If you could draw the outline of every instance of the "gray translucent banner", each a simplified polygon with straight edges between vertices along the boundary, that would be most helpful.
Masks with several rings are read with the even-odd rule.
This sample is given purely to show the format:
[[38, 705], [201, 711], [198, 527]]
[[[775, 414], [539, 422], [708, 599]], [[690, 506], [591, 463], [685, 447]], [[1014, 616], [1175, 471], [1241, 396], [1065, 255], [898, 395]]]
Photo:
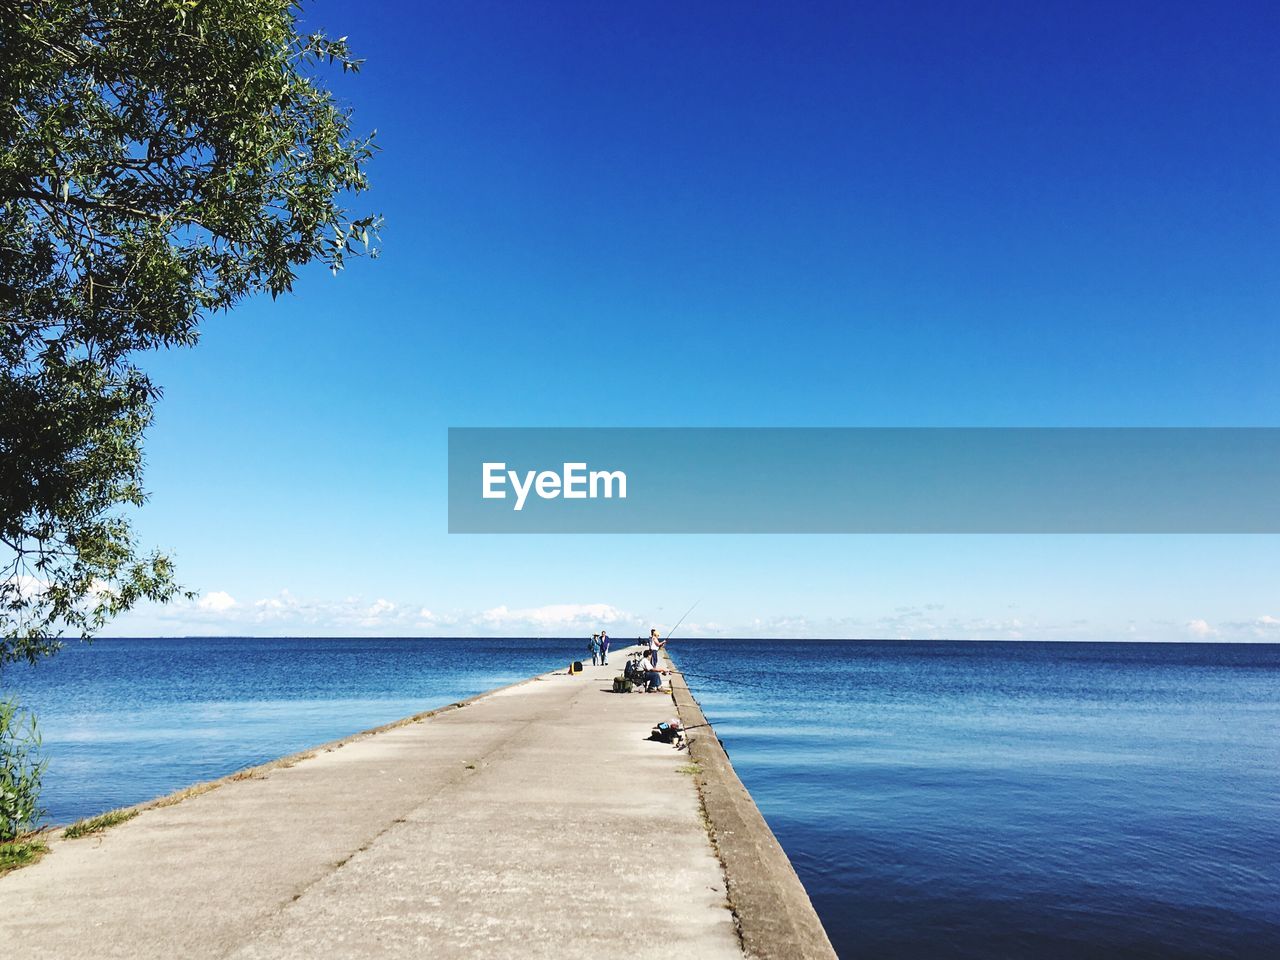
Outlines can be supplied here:
[[453, 533], [1280, 533], [1280, 428], [454, 428], [449, 431], [449, 531]]

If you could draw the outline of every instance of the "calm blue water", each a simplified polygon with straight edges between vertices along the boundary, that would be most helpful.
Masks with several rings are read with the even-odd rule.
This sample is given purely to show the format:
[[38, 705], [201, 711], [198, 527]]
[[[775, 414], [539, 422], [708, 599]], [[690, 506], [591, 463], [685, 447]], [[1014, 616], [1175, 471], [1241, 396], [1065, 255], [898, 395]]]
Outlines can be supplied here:
[[1077, 958], [1280, 957], [1280, 646], [896, 642], [676, 642], [671, 645], [737, 769], [795, 864], [841, 956]]
[[587, 641], [400, 639], [291, 639], [189, 638], [185, 639], [101, 639], [90, 645], [74, 643], [33, 669], [24, 664], [10, 666], [0, 678], [0, 691], [14, 693], [37, 714], [49, 763], [42, 800], [51, 822], [66, 823], [105, 810], [142, 801], [203, 781], [556, 668], [581, 655]]
[[[842, 957], [1280, 958], [1280, 646], [891, 642], [677, 641], [671, 647], [746, 783], [796, 865]], [[44, 799], [58, 823], [160, 794], [555, 667], [580, 654], [580, 640], [189, 640], [102, 640], [90, 647], [74, 645], [35, 670], [10, 667], [0, 684], [40, 712], [50, 764]]]

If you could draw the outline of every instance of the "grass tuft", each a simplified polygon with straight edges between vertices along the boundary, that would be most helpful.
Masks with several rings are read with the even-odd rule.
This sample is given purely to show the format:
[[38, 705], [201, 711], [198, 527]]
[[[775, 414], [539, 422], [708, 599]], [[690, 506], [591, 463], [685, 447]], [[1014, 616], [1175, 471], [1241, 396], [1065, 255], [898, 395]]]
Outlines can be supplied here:
[[677, 773], [688, 775], [695, 775], [700, 772], [700, 767], [695, 761], [677, 768]]
[[47, 845], [38, 839], [21, 839], [8, 842], [0, 843], [0, 876], [10, 871], [37, 862], [47, 851]]
[[152, 802], [151, 807], [160, 808], [174, 805], [183, 801], [211, 791], [222, 785], [220, 781], [210, 781], [191, 786], [160, 798]]
[[67, 839], [74, 839], [98, 833], [131, 819], [137, 815], [138, 810], [116, 810], [107, 812], [98, 816], [79, 821], [66, 828], [62, 836]]

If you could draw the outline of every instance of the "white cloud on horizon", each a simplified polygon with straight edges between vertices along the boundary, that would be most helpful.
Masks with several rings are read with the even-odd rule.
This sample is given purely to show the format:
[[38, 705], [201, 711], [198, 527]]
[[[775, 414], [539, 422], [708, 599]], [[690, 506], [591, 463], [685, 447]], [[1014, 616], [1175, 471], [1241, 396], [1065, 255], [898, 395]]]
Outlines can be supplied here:
[[[574, 636], [605, 628], [619, 637], [645, 633], [651, 624], [666, 633], [672, 624], [650, 623], [616, 605], [602, 602], [558, 603], [526, 608], [504, 604], [484, 608], [443, 610], [437, 606], [379, 596], [371, 598], [356, 595], [333, 599], [303, 598], [287, 590], [246, 602], [223, 590], [215, 590], [194, 601], [178, 601], [165, 606], [146, 605], [119, 618], [108, 632], [113, 635], [364, 636]], [[924, 603], [860, 617], [812, 617], [798, 614], [761, 616], [734, 621], [718, 618], [686, 621], [678, 632], [685, 637], [806, 639], [815, 638], [850, 638], [1098, 641], [1103, 640], [1280, 642], [1280, 617], [1268, 614], [1247, 619], [1210, 621], [1206, 619], [1128, 620], [1112, 624], [1077, 618], [1060, 622], [1019, 610], [1019, 616], [974, 617], [951, 614], [939, 603]]]
[[223, 613], [235, 607], [237, 602], [230, 594], [223, 591], [213, 591], [203, 596], [196, 601], [197, 609], [219, 613]]
[[442, 612], [419, 603], [401, 603], [382, 596], [371, 599], [351, 595], [337, 600], [303, 598], [286, 589], [273, 595], [242, 603], [225, 590], [210, 591], [195, 601], [176, 601], [167, 605], [145, 604], [119, 618], [108, 633], [119, 635], [138, 633], [165, 635], [349, 635], [390, 636], [438, 635], [476, 636], [486, 634], [512, 636], [575, 634], [636, 621], [629, 614], [607, 603], [566, 603], [515, 609], [502, 605], [479, 611]]
[[1272, 642], [1280, 642], [1280, 617], [1265, 614], [1251, 620], [1226, 622], [1221, 625], [1233, 635], [1245, 638], [1250, 637], [1260, 640]]
[[555, 604], [538, 607], [512, 610], [504, 605], [486, 610], [476, 618], [479, 623], [498, 629], [513, 627], [531, 628], [536, 632], [565, 629], [575, 632], [590, 631], [599, 626], [607, 627], [635, 619], [612, 605], [601, 603], [583, 604]]

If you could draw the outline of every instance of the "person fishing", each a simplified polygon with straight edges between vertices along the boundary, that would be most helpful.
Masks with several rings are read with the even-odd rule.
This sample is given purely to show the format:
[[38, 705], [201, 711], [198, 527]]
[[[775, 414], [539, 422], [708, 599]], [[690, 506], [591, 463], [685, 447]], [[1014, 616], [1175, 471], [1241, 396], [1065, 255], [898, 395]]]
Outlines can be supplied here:
[[656, 668], [658, 663], [660, 650], [665, 647], [666, 641], [661, 639], [659, 634], [656, 628], [652, 628], [650, 634], [647, 644], [647, 651], [652, 667]]
[[[654, 660], [647, 670], [645, 678], [645, 693], [658, 692], [663, 692], [663, 675], [670, 673], [670, 670], [658, 667], [656, 659]], [[657, 655], [655, 651], [654, 655], [655, 659]]]

